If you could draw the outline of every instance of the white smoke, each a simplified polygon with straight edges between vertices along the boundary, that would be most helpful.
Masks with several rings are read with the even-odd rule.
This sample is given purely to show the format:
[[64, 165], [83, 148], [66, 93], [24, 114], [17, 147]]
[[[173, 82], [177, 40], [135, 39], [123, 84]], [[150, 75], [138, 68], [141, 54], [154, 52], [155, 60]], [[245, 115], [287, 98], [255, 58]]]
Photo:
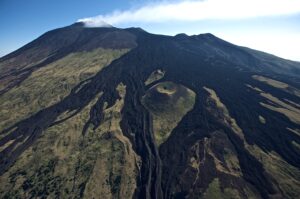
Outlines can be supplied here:
[[86, 25], [84, 26], [91, 27], [111, 27], [113, 26], [109, 24], [99, 18], [92, 20], [89, 18], [85, 18], [87, 19], [82, 19], [78, 20], [78, 22], [82, 22]]
[[84, 22], [87, 26], [94, 27], [102, 26], [106, 27], [108, 24], [104, 23], [104, 21], [110, 24], [115, 25], [126, 23], [143, 22], [160, 23], [168, 21], [197, 21], [209, 19], [215, 19], [230, 20], [252, 18], [258, 17], [275, 16], [287, 15], [300, 13], [300, 0], [199, 0], [189, 0], [185, 1], [183, 0], [178, 2], [164, 2], [153, 4], [149, 4], [136, 9], [121, 11], [116, 11], [110, 14], [80, 19], [77, 21]]

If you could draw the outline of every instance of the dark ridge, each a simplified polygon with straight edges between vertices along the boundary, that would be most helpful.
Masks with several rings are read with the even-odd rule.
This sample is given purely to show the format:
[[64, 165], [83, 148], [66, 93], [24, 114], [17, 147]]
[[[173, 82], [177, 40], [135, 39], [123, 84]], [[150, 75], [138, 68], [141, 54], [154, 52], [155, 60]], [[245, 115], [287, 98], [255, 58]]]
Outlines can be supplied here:
[[174, 36], [176, 39], [187, 39], [190, 37], [188, 35], [184, 33], [181, 33]]

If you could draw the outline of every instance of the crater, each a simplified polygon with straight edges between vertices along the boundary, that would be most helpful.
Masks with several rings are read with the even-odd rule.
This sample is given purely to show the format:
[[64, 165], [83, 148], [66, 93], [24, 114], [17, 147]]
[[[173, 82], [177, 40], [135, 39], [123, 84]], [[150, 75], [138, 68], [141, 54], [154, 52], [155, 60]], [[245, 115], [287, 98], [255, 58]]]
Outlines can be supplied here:
[[171, 132], [178, 124], [186, 113], [192, 109], [195, 103], [195, 99], [196, 95], [193, 91], [186, 87], [182, 85], [167, 81], [159, 83], [151, 87], [142, 98], [142, 103], [148, 110], [151, 114], [153, 119], [153, 131], [155, 140], [158, 146], [159, 145], [166, 141], [171, 134]]
[[165, 82], [163, 83], [162, 83], [158, 85], [155, 87], [156, 91], [163, 94], [172, 95], [177, 91], [176, 85], [174, 83], [170, 82]]

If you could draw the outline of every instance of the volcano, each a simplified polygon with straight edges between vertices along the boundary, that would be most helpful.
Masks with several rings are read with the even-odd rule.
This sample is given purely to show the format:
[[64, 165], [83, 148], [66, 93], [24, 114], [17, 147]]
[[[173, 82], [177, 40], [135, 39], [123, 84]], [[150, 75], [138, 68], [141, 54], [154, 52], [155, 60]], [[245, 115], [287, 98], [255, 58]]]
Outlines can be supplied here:
[[139, 28], [87, 27], [81, 22], [69, 26], [49, 31], [32, 42], [0, 59], [0, 198], [227, 198], [300, 198], [300, 63], [280, 58], [270, 54], [231, 44], [209, 33], [190, 36], [183, 34], [172, 36], [151, 34]]

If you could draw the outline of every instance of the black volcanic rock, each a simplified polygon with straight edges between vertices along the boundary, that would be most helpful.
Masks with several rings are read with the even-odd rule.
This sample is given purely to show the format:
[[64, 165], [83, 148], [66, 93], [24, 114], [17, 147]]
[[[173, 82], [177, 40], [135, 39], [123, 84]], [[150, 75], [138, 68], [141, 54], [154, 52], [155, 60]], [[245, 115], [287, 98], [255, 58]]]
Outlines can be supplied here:
[[[78, 22], [70, 26], [50, 31], [16, 51], [0, 59], [1, 106], [0, 117], [10, 121], [10, 123], [0, 123], [0, 179], [1, 183], [0, 194], [1, 198], [43, 197], [74, 198], [254, 198], [298, 198], [300, 193], [300, 63], [286, 60], [265, 53], [234, 45], [210, 34], [165, 36], [150, 34], [138, 28], [119, 29], [115, 28], [86, 28]], [[153, 115], [142, 105], [141, 98], [159, 82], [172, 82], [190, 89], [197, 95], [193, 109], [186, 113], [171, 131], [167, 140], [158, 146], [154, 138]], [[163, 77], [148, 85], [144, 83], [152, 73], [159, 70], [164, 71]], [[25, 114], [27, 106], [33, 105], [39, 106], [38, 111]], [[165, 96], [154, 93], [159, 105], [164, 105]], [[53, 90], [42, 89], [55, 81], [59, 83]], [[56, 92], [54, 96], [48, 94], [60, 89], [66, 89], [65, 95]], [[76, 76], [69, 76], [77, 71], [69, 69], [74, 65], [75, 70], [83, 70]], [[28, 97], [33, 92], [41, 94], [32, 100]], [[10, 111], [15, 107], [20, 107], [17, 113]], [[44, 99], [52, 102], [42, 106]], [[17, 119], [18, 114], [24, 114], [23, 118]], [[104, 62], [101, 68], [93, 69]], [[178, 95], [176, 101], [182, 100]]]

